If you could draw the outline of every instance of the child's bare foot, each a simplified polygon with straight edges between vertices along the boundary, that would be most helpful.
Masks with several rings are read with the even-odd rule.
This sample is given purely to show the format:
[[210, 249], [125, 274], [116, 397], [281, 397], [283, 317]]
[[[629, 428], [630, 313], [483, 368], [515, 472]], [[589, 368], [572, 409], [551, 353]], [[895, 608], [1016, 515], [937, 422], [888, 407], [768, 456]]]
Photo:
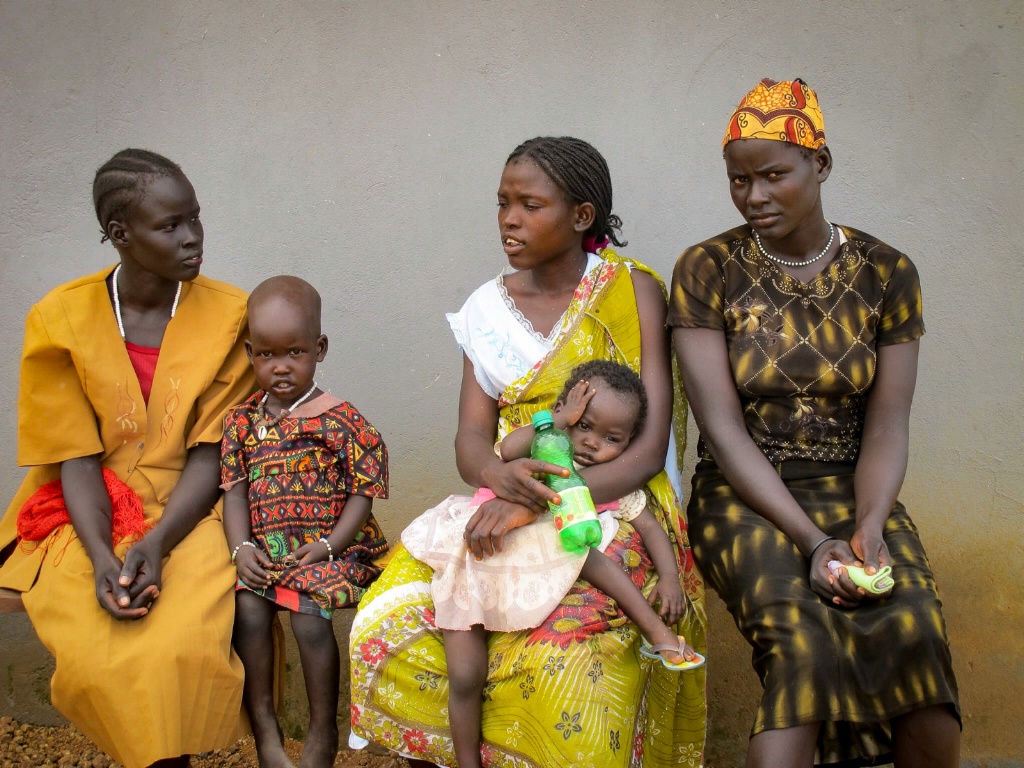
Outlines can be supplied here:
[[311, 727], [304, 744], [302, 755], [298, 768], [330, 768], [334, 766], [338, 748], [339, 737], [336, 722], [332, 722], [331, 726], [320, 728]]
[[295, 768], [294, 763], [292, 763], [282, 746], [270, 749], [261, 751], [257, 749], [259, 768]]
[[275, 748], [262, 751], [257, 749], [259, 768], [295, 768], [294, 763], [292, 763], [282, 746], [279, 748]]
[[253, 725], [255, 746], [258, 758], [259, 768], [295, 768], [284, 748], [283, 735], [278, 724], [274, 722], [272, 728], [258, 727], [254, 721]]

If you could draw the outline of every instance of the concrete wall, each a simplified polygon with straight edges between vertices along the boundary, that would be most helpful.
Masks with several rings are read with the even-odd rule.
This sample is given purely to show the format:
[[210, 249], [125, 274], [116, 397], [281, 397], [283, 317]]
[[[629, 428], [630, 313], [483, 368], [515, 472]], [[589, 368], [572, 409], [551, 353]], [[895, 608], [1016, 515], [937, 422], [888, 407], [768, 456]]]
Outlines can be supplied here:
[[[913, 419], [911, 468], [902, 496], [919, 525], [942, 590], [965, 713], [964, 754], [972, 764], [1022, 765], [1024, 674], [1020, 522], [1024, 490], [1020, 419], [1024, 410], [1020, 226], [1024, 63], [1024, 8], [1014, 0], [867, 2], [516, 2], [96, 2], [0, 0], [0, 427], [14, 435], [18, 358], [25, 312], [50, 286], [113, 262], [114, 250], [102, 245], [88, 197], [94, 168], [123, 146], [151, 147], [182, 163], [198, 191], [207, 232], [205, 273], [251, 289], [264, 276], [287, 271], [310, 277], [325, 293], [325, 329], [333, 341], [319, 381], [355, 402], [386, 436], [392, 457], [393, 498], [377, 508], [390, 536], [416, 513], [461, 485], [451, 457], [461, 365], [442, 315], [503, 266], [492, 203], [504, 156], [521, 141], [536, 134], [574, 134], [592, 141], [609, 160], [631, 254], [667, 274], [682, 248], [740, 222], [728, 199], [719, 142], [732, 106], [762, 77], [804, 77], [820, 94], [836, 166], [824, 192], [827, 216], [864, 229], [910, 252], [923, 275], [928, 328]], [[734, 765], [743, 749], [757, 688], [746, 650], [719, 602], [712, 600], [710, 757], [713, 766]], [[0, 713], [42, 720], [53, 716], [30, 706], [40, 695], [38, 649], [22, 618], [0, 618]], [[13, 439], [0, 446], [0, 498], [9, 498], [20, 478]]]

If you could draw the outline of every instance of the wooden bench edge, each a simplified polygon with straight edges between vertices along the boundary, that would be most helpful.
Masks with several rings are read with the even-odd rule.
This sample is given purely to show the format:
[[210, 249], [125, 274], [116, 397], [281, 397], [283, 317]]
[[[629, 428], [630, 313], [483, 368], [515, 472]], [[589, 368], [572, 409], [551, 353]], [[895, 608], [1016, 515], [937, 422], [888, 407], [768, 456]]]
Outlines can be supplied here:
[[8, 613], [25, 612], [25, 609], [21, 592], [4, 588], [0, 588], [0, 613]]

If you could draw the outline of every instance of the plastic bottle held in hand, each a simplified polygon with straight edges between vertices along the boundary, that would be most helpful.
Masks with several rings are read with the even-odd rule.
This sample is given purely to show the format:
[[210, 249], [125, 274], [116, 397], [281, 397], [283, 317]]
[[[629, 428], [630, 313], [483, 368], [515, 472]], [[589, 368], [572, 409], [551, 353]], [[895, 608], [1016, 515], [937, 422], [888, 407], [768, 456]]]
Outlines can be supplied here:
[[576, 471], [573, 464], [574, 447], [571, 440], [565, 432], [554, 427], [551, 411], [543, 410], [534, 415], [533, 422], [535, 433], [531, 446], [531, 457], [564, 467], [570, 471], [569, 477], [546, 474], [546, 484], [561, 497], [560, 505], [549, 504], [562, 545], [568, 552], [579, 553], [599, 544], [602, 538], [602, 532], [589, 489], [583, 479]]

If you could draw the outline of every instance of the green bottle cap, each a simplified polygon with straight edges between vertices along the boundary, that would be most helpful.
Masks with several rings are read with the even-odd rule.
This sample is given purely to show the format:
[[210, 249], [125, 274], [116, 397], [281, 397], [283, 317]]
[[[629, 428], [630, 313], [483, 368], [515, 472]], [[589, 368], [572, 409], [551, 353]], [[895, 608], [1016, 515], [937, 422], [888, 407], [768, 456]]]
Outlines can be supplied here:
[[532, 421], [534, 429], [538, 429], [543, 426], [548, 426], [553, 425], [553, 418], [551, 412], [548, 410], [541, 410], [534, 414]]

